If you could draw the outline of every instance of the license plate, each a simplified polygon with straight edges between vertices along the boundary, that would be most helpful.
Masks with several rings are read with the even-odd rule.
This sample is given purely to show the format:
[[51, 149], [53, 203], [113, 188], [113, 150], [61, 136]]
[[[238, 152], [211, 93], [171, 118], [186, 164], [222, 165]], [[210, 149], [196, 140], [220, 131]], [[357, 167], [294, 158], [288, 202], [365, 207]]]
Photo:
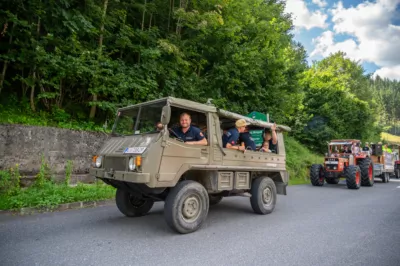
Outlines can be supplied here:
[[146, 147], [129, 147], [125, 149], [123, 153], [126, 154], [142, 154], [146, 149]]

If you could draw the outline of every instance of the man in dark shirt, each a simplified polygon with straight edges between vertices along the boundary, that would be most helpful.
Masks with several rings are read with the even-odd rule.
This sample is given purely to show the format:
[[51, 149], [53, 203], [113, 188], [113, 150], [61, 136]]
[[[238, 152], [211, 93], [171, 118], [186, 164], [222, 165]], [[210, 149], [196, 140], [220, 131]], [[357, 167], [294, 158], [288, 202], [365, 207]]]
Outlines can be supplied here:
[[200, 129], [191, 125], [191, 119], [190, 115], [186, 113], [182, 113], [180, 116], [180, 127], [175, 128], [171, 129], [179, 136], [179, 138], [183, 140], [185, 144], [198, 145], [208, 145], [208, 142], [204, 135], [200, 130]]
[[239, 141], [240, 144], [244, 144], [245, 148], [245, 149], [249, 149], [254, 151], [256, 150], [256, 146], [254, 141], [249, 131], [248, 132], [248, 127], [247, 129], [246, 127], [245, 132], [241, 133], [240, 132]]
[[366, 142], [364, 147], [361, 149], [364, 151], [370, 151], [371, 150], [369, 146], [369, 144], [370, 143]]
[[230, 129], [222, 136], [223, 146], [224, 148], [240, 150], [242, 151], [246, 149], [244, 147], [240, 145], [236, 145], [239, 139], [240, 133], [244, 132], [247, 123], [244, 119], [240, 119], [236, 121], [235, 126], [235, 127]]

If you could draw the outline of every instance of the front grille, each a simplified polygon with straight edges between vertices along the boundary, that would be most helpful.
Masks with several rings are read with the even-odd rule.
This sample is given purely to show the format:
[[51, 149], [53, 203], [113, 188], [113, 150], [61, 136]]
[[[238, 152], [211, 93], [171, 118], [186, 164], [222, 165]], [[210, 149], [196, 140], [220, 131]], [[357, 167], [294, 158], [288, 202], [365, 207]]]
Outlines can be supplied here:
[[325, 163], [326, 170], [338, 170], [339, 164], [339, 160], [336, 158], [326, 158]]
[[116, 171], [124, 171], [126, 170], [127, 162], [127, 158], [125, 157], [105, 157], [104, 160], [104, 167], [106, 170], [110, 170], [110, 168], [111, 168]]
[[338, 165], [331, 165], [327, 164], [326, 167], [327, 170], [337, 170], [338, 169]]

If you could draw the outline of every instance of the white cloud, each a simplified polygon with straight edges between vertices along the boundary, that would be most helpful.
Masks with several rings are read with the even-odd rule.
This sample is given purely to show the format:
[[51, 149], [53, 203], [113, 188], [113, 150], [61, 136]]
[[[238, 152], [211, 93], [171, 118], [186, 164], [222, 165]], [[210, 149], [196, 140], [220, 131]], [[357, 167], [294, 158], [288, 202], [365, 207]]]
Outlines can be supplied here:
[[334, 33], [331, 31], [325, 31], [318, 37], [312, 40], [315, 45], [315, 49], [311, 52], [310, 56], [312, 57], [319, 54], [325, 57], [329, 56], [331, 53], [335, 53], [339, 51], [345, 51], [348, 57], [357, 60], [362, 60], [359, 54], [359, 50], [355, 41], [351, 39], [346, 40], [342, 42], [334, 43]]
[[327, 4], [327, 2], [323, 0], [312, 0], [312, 2], [320, 7], [325, 7]]
[[400, 81], [400, 65], [396, 65], [398, 66], [388, 67], [384, 67], [380, 69], [377, 70], [373, 75], [373, 77], [376, 77], [378, 75], [381, 77], [385, 77], [391, 79], [395, 79]]
[[[396, 66], [400, 65], [400, 54], [398, 45], [400, 42], [400, 27], [391, 24], [391, 20], [397, 16], [396, 7], [400, 4], [400, 0], [378, 0], [375, 2], [364, 2], [354, 7], [344, 8], [342, 2], [338, 2], [333, 9], [330, 10], [332, 15], [333, 31], [326, 31], [320, 36], [314, 39], [315, 49], [312, 51], [311, 56], [319, 55], [328, 56], [330, 52], [335, 52], [340, 50], [347, 53], [348, 57], [357, 60], [372, 62], [383, 68], [378, 72], [384, 75], [394, 75], [393, 71], [400, 70]], [[342, 42], [335, 42], [334, 37], [343, 34], [351, 36]]]
[[[305, 0], [287, 0], [285, 10], [286, 13], [292, 13], [293, 21], [294, 25], [297, 29], [304, 28], [308, 30], [315, 28], [325, 28], [328, 26], [326, 23], [328, 16], [322, 12], [318, 10], [313, 12], [309, 10], [304, 1]], [[325, 1], [317, 0], [312, 0], [319, 3], [319, 2], [323, 3]]]

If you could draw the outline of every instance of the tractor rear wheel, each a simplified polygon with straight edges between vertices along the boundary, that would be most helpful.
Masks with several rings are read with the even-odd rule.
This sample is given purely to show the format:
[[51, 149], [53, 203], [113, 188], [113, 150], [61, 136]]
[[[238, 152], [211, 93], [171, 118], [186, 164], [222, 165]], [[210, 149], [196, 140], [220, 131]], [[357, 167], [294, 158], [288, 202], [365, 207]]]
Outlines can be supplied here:
[[310, 173], [310, 180], [312, 185], [315, 186], [323, 186], [324, 184], [325, 176], [324, 169], [323, 165], [319, 164], [314, 164], [311, 166]]
[[400, 179], [400, 169], [396, 168], [395, 173], [396, 179]]
[[359, 167], [354, 165], [349, 165], [345, 170], [345, 171], [346, 182], [348, 189], [359, 189], [361, 185], [361, 175]]
[[370, 187], [374, 185], [374, 173], [373, 164], [370, 158], [367, 158], [362, 161], [361, 162], [359, 166], [360, 167], [361, 175], [361, 185], [364, 186], [368, 186]]

